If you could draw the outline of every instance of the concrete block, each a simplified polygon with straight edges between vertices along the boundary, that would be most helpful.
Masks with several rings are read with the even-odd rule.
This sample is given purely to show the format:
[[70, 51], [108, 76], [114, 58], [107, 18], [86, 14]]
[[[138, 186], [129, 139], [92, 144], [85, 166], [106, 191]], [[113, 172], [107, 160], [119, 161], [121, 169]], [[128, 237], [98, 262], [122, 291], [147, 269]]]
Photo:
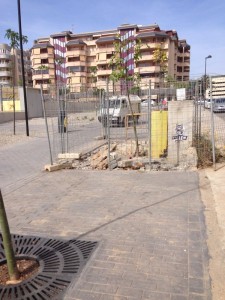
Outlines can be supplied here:
[[118, 167], [123, 168], [132, 167], [133, 163], [133, 161], [131, 160], [122, 160], [118, 162]]
[[117, 168], [118, 164], [117, 160], [115, 159], [114, 159], [110, 161], [110, 168], [112, 169]]
[[47, 171], [51, 172], [67, 168], [72, 168], [72, 163], [66, 162], [68, 163], [61, 164], [57, 164], [49, 165], [51, 164], [45, 165], [44, 169]]
[[80, 159], [81, 155], [81, 153], [59, 153], [58, 156], [59, 159]]

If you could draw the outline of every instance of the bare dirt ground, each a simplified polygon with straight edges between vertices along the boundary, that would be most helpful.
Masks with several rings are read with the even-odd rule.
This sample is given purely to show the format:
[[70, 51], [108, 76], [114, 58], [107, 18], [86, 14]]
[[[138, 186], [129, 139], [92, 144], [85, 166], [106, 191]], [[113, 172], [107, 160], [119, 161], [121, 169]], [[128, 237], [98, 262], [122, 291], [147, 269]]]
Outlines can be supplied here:
[[[224, 300], [225, 298], [225, 234], [225, 226], [220, 222], [225, 220], [225, 199], [224, 197], [225, 193], [224, 189], [224, 185], [219, 187], [220, 186], [216, 184], [219, 182], [216, 178], [216, 181], [209, 181], [213, 178], [210, 176], [217, 176], [217, 174], [212, 170], [199, 170], [200, 186], [201, 195], [205, 208], [205, 218], [207, 229], [207, 234], [208, 238], [207, 241], [209, 252], [210, 257], [209, 268], [210, 278], [211, 276], [212, 296], [213, 300]], [[221, 194], [217, 189], [215, 194], [216, 185], [218, 189], [221, 189]], [[225, 166], [223, 172], [225, 175]], [[212, 191], [212, 183], [214, 186]]]

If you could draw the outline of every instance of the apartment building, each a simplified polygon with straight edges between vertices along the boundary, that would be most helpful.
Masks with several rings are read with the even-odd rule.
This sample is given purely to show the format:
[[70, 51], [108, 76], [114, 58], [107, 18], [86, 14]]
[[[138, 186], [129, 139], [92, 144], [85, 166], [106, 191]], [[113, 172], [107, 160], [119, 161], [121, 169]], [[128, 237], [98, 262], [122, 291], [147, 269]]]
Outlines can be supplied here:
[[[16, 86], [21, 86], [22, 84], [22, 76], [21, 55], [21, 51], [18, 49], [11, 49], [9, 45], [5, 44], [0, 44], [0, 85], [10, 85], [14, 84]], [[25, 77], [26, 85], [28, 85], [32, 86], [31, 62], [30, 57], [30, 50], [26, 50], [22, 53], [24, 53], [24, 61]]]
[[[213, 76], [211, 77], [212, 83], [212, 98], [215, 99], [221, 98], [225, 98], [225, 75], [219, 75], [217, 76]], [[206, 91], [206, 99], [210, 99], [210, 89], [209, 87]]]
[[[157, 24], [149, 25], [145, 26], [133, 24], [124, 24], [113, 30], [107, 30], [77, 34], [70, 31], [65, 31], [56, 34], [52, 34], [50, 37], [37, 39], [32, 49], [31, 57], [33, 72], [33, 87], [40, 87], [41, 83], [45, 90], [49, 84], [69, 84], [75, 87], [76, 91], [93, 87], [100, 88], [105, 87], [107, 79], [112, 72], [112, 68], [109, 64], [115, 50], [114, 43], [119, 38], [122, 40], [128, 40], [126, 52], [120, 54], [125, 61], [126, 59], [130, 74], [140, 73], [141, 83], [148, 83], [150, 79], [152, 83], [156, 85], [162, 80], [162, 73], [160, 65], [155, 62], [154, 57], [154, 50], [159, 46], [166, 54], [167, 59], [166, 64], [168, 75], [175, 80], [182, 81], [188, 81], [190, 69], [190, 47], [184, 39], [179, 40], [176, 30], [161, 30]], [[141, 41], [141, 58], [135, 65], [134, 58], [134, 46], [137, 39]]]
[[10, 47], [6, 44], [0, 44], [0, 85], [7, 85], [11, 84], [12, 80], [12, 67], [11, 62]]

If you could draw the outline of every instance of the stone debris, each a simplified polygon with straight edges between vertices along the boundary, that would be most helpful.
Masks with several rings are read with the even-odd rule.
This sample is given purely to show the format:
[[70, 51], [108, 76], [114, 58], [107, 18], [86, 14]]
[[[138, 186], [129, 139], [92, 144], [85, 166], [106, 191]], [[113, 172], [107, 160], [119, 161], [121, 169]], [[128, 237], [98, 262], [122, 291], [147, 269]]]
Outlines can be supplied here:
[[[90, 164], [92, 169], [104, 170], [108, 168], [108, 145], [106, 145], [104, 146], [94, 154], [92, 155]], [[114, 152], [117, 146], [116, 144], [112, 144], [109, 151]], [[111, 157], [111, 152], [110, 155]]]
[[[103, 145], [99, 148], [82, 155], [78, 153], [66, 154], [58, 157], [57, 165], [65, 165], [61, 168], [69, 167], [82, 170], [103, 170], [110, 169], [137, 170], [143, 172], [151, 170], [152, 171], [173, 171], [192, 170], [196, 168], [197, 161], [196, 156], [196, 149], [191, 147], [181, 154], [180, 159], [179, 165], [175, 165], [168, 161], [167, 157], [161, 157], [157, 159], [152, 159], [151, 163], [151, 167], [149, 166], [148, 149], [148, 144], [144, 143], [139, 146], [139, 157], [135, 157], [135, 144], [132, 140], [130, 144], [111, 143], [110, 148], [110, 166], [108, 166], [108, 144]], [[55, 167], [50, 169], [58, 169], [61, 167]]]

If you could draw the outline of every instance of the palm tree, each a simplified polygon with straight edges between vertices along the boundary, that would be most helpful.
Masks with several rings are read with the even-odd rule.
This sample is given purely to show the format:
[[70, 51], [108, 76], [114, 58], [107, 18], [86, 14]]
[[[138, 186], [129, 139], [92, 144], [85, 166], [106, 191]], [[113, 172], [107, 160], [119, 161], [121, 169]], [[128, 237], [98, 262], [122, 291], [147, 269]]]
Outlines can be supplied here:
[[[13, 99], [13, 132], [15, 136], [15, 94], [14, 90], [15, 82], [15, 49], [18, 49], [20, 45], [20, 37], [19, 33], [14, 31], [10, 29], [7, 29], [5, 34], [5, 38], [7, 38], [10, 42], [10, 47], [13, 53], [12, 54], [13, 58], [12, 63], [12, 77]], [[23, 44], [28, 42], [28, 40], [27, 36], [22, 36], [22, 40]]]

